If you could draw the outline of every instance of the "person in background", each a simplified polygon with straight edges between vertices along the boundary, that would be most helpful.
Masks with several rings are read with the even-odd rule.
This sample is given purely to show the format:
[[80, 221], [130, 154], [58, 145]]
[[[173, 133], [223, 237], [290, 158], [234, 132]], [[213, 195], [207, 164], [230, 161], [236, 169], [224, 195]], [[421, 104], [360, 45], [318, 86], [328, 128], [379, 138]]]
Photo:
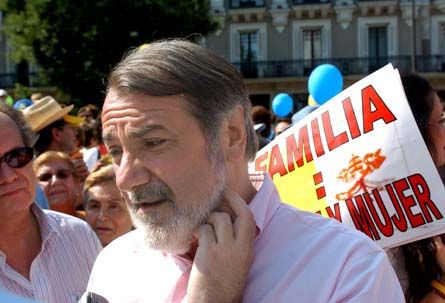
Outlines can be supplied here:
[[73, 108], [73, 104], [66, 107], [61, 107], [55, 99], [49, 96], [36, 101], [33, 105], [27, 107], [22, 111], [27, 122], [31, 127], [33, 131], [38, 133], [39, 137], [34, 147], [36, 155], [37, 156], [47, 151], [61, 151], [69, 154], [73, 160], [82, 182], [89, 173], [85, 163], [82, 158], [83, 156], [79, 151], [77, 147], [77, 140], [75, 128], [80, 126], [82, 119], [68, 114]]
[[[36, 193], [35, 202], [43, 209], [49, 209], [49, 203], [45, 194], [43, 190], [40, 185], [36, 185]], [[33, 103], [31, 100], [27, 99], [22, 99], [17, 101], [16, 101], [13, 106], [13, 110], [14, 109], [22, 111], [27, 107], [32, 105]]]
[[132, 230], [133, 226], [131, 220], [126, 204], [116, 184], [116, 180], [114, 171], [112, 165], [108, 165], [93, 172], [87, 177], [84, 187], [84, 195], [86, 215], [86, 220], [97, 234], [103, 246], [107, 246], [110, 242], [128, 232]]
[[43, 189], [49, 202], [50, 209], [56, 211], [78, 217], [83, 219], [85, 217], [85, 213], [81, 211], [76, 211], [79, 205], [83, 205], [83, 199], [80, 178], [71, 159], [65, 152], [46, 151], [35, 159], [33, 166], [37, 176], [38, 182]]
[[80, 108], [77, 115], [83, 119], [83, 123], [88, 125], [93, 124], [95, 124], [97, 121], [97, 116], [99, 112], [99, 110], [97, 106], [92, 104], [89, 104], [85, 106]]
[[104, 141], [112, 158], [117, 184], [128, 205], [136, 230], [121, 236], [106, 247], [96, 260], [88, 286], [81, 302], [97, 297], [114, 302], [295, 302], [404, 302], [403, 293], [384, 252], [364, 234], [332, 219], [301, 211], [282, 203], [272, 179], [266, 174], [262, 187], [257, 191], [249, 178], [248, 163], [255, 157], [257, 146], [247, 89], [238, 70], [214, 51], [184, 40], [169, 40], [149, 44], [146, 48], [132, 51], [115, 67], [109, 76], [102, 116]]
[[82, 147], [80, 151], [83, 155], [83, 159], [87, 166], [89, 172], [91, 172], [95, 166], [101, 155], [100, 150], [99, 144], [101, 143], [101, 132], [100, 123], [97, 121], [89, 124], [84, 123], [80, 126], [79, 130], [83, 133], [83, 143]]
[[7, 91], [3, 89], [0, 89], [0, 103], [6, 104], [6, 99], [8, 95]]
[[272, 136], [272, 119], [273, 117], [271, 112], [265, 107], [261, 105], [255, 105], [257, 106], [252, 106], [251, 111], [252, 119], [255, 125], [256, 124], [264, 123], [265, 127], [265, 128], [261, 130], [260, 134], [261, 136], [270, 140]]
[[317, 106], [307, 105], [298, 111], [294, 114], [293, 115], [291, 119], [292, 123], [292, 125], [294, 125], [296, 124], [319, 107], [317, 104]]
[[[388, 250], [387, 252], [391, 262], [398, 276], [406, 297], [407, 302], [411, 303], [418, 302], [426, 303], [445, 302], [445, 248], [441, 236], [439, 235], [434, 237], [418, 241]], [[439, 98], [429, 82], [425, 79], [417, 75], [411, 74], [401, 78], [407, 99], [421, 134], [427, 146], [436, 167], [442, 167], [445, 163], [445, 119], [442, 106]]]
[[37, 102], [43, 98], [43, 97], [42, 93], [38, 92], [34, 93], [33, 93], [30, 98], [34, 103]]
[[270, 111], [263, 106], [259, 105], [252, 107], [251, 112], [252, 119], [254, 123], [254, 129], [257, 135], [258, 139], [258, 151], [265, 146], [270, 142], [272, 137], [273, 137], [271, 123], [272, 125], [272, 115]]
[[275, 126], [275, 136], [278, 136], [284, 131], [292, 125], [292, 121], [289, 119], [278, 119]]
[[33, 145], [36, 140], [36, 136], [26, 123], [21, 112], [0, 103], [0, 136], [2, 140], [0, 146], [0, 288], [20, 296], [46, 303], [68, 303], [77, 302], [80, 294], [84, 292], [93, 263], [101, 248], [101, 244], [87, 223], [71, 216], [48, 210], [43, 210], [34, 203], [35, 191], [37, 180], [32, 166], [33, 158]]

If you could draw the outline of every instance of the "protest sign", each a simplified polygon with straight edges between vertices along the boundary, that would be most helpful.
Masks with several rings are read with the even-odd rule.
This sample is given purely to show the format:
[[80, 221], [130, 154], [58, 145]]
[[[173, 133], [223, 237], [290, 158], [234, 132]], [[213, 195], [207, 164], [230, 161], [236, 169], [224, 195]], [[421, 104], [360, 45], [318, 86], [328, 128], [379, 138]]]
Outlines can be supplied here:
[[257, 153], [255, 160], [250, 166], [250, 171], [253, 175], [266, 170], [273, 179], [284, 202], [299, 208], [333, 218], [365, 233], [382, 247], [388, 248], [441, 233], [445, 230], [445, 190], [408, 105], [398, 71], [390, 64], [361, 80], [339, 94], [286, 131]]

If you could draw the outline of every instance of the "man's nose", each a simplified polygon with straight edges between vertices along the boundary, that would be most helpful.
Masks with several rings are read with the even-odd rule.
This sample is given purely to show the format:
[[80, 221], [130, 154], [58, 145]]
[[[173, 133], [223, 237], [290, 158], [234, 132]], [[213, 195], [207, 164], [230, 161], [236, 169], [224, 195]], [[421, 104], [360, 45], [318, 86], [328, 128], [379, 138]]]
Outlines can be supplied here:
[[99, 212], [98, 219], [99, 220], [104, 220], [106, 217], [108, 213], [107, 212], [104, 207], [101, 207]]
[[135, 157], [125, 151], [119, 164], [115, 166], [116, 179], [116, 183], [120, 190], [125, 192], [131, 191], [134, 187], [150, 182], [151, 174], [149, 170], [139, 158]]
[[17, 177], [17, 174], [15, 170], [7, 165], [6, 163], [2, 161], [0, 164], [0, 184], [3, 183], [10, 183], [14, 181]]

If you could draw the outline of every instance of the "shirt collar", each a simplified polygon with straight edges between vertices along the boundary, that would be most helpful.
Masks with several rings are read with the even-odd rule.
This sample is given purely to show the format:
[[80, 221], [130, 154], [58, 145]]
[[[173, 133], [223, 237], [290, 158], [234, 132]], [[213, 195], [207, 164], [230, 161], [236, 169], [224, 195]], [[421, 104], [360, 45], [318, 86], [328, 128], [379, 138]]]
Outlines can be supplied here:
[[[271, 178], [267, 172], [263, 173], [264, 180], [260, 188], [254, 197], [248, 205], [249, 209], [252, 211], [256, 225], [257, 233], [255, 239], [261, 236], [262, 232], [267, 225], [271, 219], [276, 210], [280, 207], [281, 200], [279, 196], [278, 192]], [[188, 259], [178, 255], [161, 252], [165, 257], [171, 257], [177, 263], [187, 263], [192, 264], [192, 261]]]
[[248, 205], [253, 214], [257, 229], [259, 232], [256, 237], [257, 239], [260, 235], [269, 222], [275, 212], [279, 208], [281, 201], [278, 192], [271, 178], [268, 173], [264, 173], [264, 181], [259, 190], [252, 200]]
[[35, 216], [39, 225], [41, 234], [42, 242], [42, 248], [48, 240], [54, 236], [59, 236], [58, 226], [56, 222], [49, 216], [35, 203], [34, 202], [31, 206], [31, 210], [32, 212]]
[[[42, 241], [42, 249], [47, 241], [55, 236], [59, 235], [57, 228], [57, 224], [51, 217], [47, 216], [41, 208], [34, 202], [31, 206], [31, 211], [34, 215], [40, 228], [40, 230]], [[4, 269], [6, 258], [4, 253], [0, 250], [0, 269]]]

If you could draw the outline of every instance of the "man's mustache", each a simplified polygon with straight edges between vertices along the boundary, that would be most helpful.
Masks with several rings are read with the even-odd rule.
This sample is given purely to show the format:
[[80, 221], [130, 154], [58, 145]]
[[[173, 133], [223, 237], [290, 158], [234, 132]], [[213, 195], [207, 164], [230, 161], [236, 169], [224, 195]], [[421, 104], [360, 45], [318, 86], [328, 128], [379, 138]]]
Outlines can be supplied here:
[[165, 183], [159, 182], [154, 183], [149, 183], [138, 186], [128, 193], [128, 198], [133, 204], [144, 203], [148, 203], [157, 201], [162, 200], [169, 200], [173, 202], [176, 201], [175, 195], [169, 187]]

